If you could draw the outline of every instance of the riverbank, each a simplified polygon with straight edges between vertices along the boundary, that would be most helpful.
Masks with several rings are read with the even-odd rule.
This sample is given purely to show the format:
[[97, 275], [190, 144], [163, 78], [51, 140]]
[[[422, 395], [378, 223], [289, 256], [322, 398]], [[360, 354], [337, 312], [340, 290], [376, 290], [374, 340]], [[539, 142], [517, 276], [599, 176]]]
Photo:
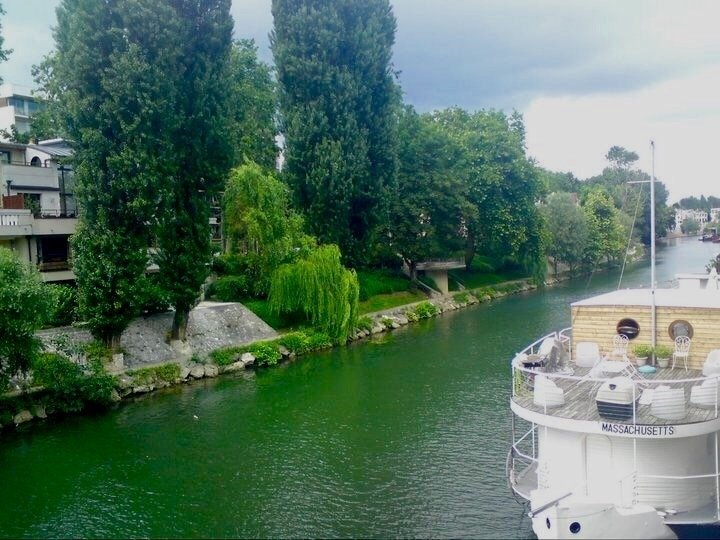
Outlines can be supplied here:
[[[199, 340], [200, 346], [193, 349], [191, 344], [169, 343], [158, 337], [163, 335], [161, 320], [169, 316], [164, 314], [152, 320], [140, 320], [131, 326], [124, 353], [107, 361], [105, 367], [113, 376], [113, 388], [107, 400], [108, 405], [173, 386], [244, 370], [259, 369], [294, 360], [308, 353], [333, 347], [332, 341], [322, 334], [311, 331], [302, 331], [279, 335], [239, 304], [211, 303], [193, 311], [193, 319], [201, 330], [189, 333], [191, 339]], [[536, 289], [536, 285], [527, 280], [515, 280], [468, 291], [462, 291], [367, 314], [361, 317], [356, 328], [348, 338], [348, 342], [363, 340], [382, 333], [391, 331], [424, 319], [491, 301], [496, 298]], [[0, 401], [0, 430], [20, 426], [34, 420], [45, 420], [55, 415], [69, 413], [54, 406], [50, 391], [39, 386], [18, 389], [7, 394]], [[41, 332], [42, 341], [53, 352], [63, 352], [77, 362], [84, 363], [80, 350], [91, 341], [89, 334], [84, 330], [64, 328]], [[208, 319], [219, 324], [225, 335], [221, 337], [208, 330]], [[231, 320], [231, 325], [217, 314], [217, 310]], [[150, 363], [134, 361], [141, 356]], [[551, 285], [559, 281], [553, 279], [545, 284]], [[229, 331], [235, 325], [243, 328]]]

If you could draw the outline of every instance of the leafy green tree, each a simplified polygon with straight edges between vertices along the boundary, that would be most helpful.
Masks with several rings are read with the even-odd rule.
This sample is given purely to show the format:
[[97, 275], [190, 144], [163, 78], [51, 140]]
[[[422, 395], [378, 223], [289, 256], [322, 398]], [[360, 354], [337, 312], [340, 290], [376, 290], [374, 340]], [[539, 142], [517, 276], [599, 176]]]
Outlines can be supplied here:
[[591, 264], [596, 264], [603, 259], [612, 260], [618, 258], [626, 247], [624, 231], [620, 219], [619, 212], [608, 194], [600, 189], [588, 194], [583, 205], [588, 227], [589, 239], [585, 251], [585, 260]]
[[395, 137], [395, 117], [399, 96], [391, 66], [392, 47], [395, 37], [396, 23], [388, 0], [273, 0], [274, 29], [270, 37], [277, 71], [282, 129], [285, 139], [285, 177], [291, 186], [297, 203], [305, 212], [309, 229], [321, 242], [338, 244], [347, 259], [357, 262], [366, 261], [378, 230], [387, 219], [387, 204], [396, 169]]
[[47, 92], [60, 98], [52, 106], [74, 146], [74, 166], [77, 197], [83, 210], [73, 239], [75, 271], [79, 288], [80, 309], [95, 336], [114, 348], [118, 348], [120, 335], [138, 311], [148, 259], [147, 250], [151, 234], [148, 225], [156, 220], [162, 184], [169, 176], [177, 158], [174, 145], [165, 134], [177, 134], [177, 124], [188, 121], [179, 115], [175, 94], [175, 81], [182, 71], [183, 51], [176, 43], [184, 38], [174, 10], [170, 4], [154, 0], [102, 3], [91, 0], [64, 0], [57, 9], [58, 24], [54, 32], [56, 49], [48, 61]]
[[2, 320], [2, 331], [0, 331], [0, 391], [4, 392], [8, 386], [9, 379], [18, 373], [27, 371], [39, 349], [39, 344], [33, 333], [44, 324], [49, 307], [48, 299], [38, 273], [24, 264], [8, 248], [0, 247], [0, 320]]
[[491, 255], [512, 258], [519, 261], [539, 278], [545, 269], [543, 246], [544, 221], [536, 205], [544, 194], [544, 185], [535, 166], [525, 155], [524, 128], [519, 114], [509, 117], [500, 111], [479, 111], [472, 114], [460, 109], [454, 108], [432, 114], [435, 120], [463, 149], [464, 180], [467, 186], [468, 200], [476, 211], [466, 217], [466, 264], [470, 265], [475, 254], [479, 252]]
[[397, 193], [393, 198], [392, 223], [388, 233], [394, 251], [400, 254], [413, 274], [417, 262], [428, 259], [449, 257], [462, 252], [465, 242], [463, 231], [466, 216], [473, 215], [474, 209], [467, 199], [467, 190], [461, 166], [464, 154], [459, 144], [447, 134], [431, 115], [419, 115], [410, 107], [406, 107], [400, 116], [398, 132], [398, 151], [399, 163]]
[[694, 218], [690, 217], [682, 221], [681, 228], [682, 233], [690, 235], [697, 234], [700, 229], [700, 224]]
[[314, 239], [303, 233], [303, 218], [291, 209], [289, 191], [286, 185], [277, 179], [273, 174], [264, 172], [258, 164], [250, 163], [233, 170], [227, 183], [223, 198], [223, 224], [228, 246], [228, 252], [240, 256], [247, 270], [248, 278], [254, 282], [252, 289], [255, 296], [266, 296], [269, 291], [270, 276], [282, 264], [292, 262], [299, 257], [306, 256], [314, 246]]
[[170, 11], [165, 27], [176, 32], [175, 38], [164, 46], [176, 56], [175, 64], [161, 75], [173, 84], [169, 96], [173, 109], [168, 121], [170, 129], [162, 132], [160, 140], [171, 152], [171, 157], [157, 176], [165, 181], [161, 189], [157, 231], [158, 247], [157, 262], [160, 268], [160, 280], [175, 310], [171, 338], [184, 340], [190, 310], [198, 299], [200, 287], [209, 274], [212, 252], [210, 229], [210, 198], [217, 196], [223, 186], [233, 159], [232, 141], [228, 136], [233, 122], [227, 113], [229, 99], [233, 96], [230, 72], [233, 21], [230, 12], [230, 0], [167, 0]]
[[538, 172], [540, 179], [543, 183], [545, 192], [549, 194], [561, 192], [570, 193], [579, 192], [581, 183], [571, 172], [565, 173], [556, 172], [538, 167]]
[[260, 61], [257, 55], [257, 47], [253, 40], [237, 40], [233, 44], [230, 60], [231, 97], [228, 104], [233, 120], [231, 136], [235, 150], [235, 163], [255, 162], [267, 169], [274, 169], [278, 151], [275, 138], [277, 131], [275, 119], [277, 109], [276, 86], [273, 80], [270, 66]]
[[294, 263], [284, 265], [277, 269], [273, 275], [269, 299], [271, 307], [276, 313], [290, 313], [301, 312], [307, 315], [313, 325], [330, 336], [337, 343], [345, 343], [350, 332], [355, 326], [357, 321], [359, 300], [359, 285], [356, 272], [342, 267], [340, 250], [334, 244], [316, 247], [308, 256]]
[[609, 150], [605, 157], [611, 164], [614, 168], [629, 169], [639, 158], [638, 154], [619, 146], [612, 146]]
[[588, 227], [585, 214], [568, 193], [556, 193], [549, 196], [546, 204], [543, 209], [548, 228], [548, 235], [547, 254], [553, 258], [554, 274], [558, 274], [558, 263], [568, 264], [571, 274], [583, 260], [589, 237]]

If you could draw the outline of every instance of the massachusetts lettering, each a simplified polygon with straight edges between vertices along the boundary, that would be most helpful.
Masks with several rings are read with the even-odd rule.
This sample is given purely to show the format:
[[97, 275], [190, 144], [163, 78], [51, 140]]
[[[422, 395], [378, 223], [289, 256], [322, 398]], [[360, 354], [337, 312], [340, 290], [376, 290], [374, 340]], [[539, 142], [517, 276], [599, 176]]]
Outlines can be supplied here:
[[674, 436], [675, 426], [660, 426], [638, 425], [630, 425], [607, 423], [602, 423], [602, 431], [605, 432], [617, 434], [637, 435], [646, 436]]

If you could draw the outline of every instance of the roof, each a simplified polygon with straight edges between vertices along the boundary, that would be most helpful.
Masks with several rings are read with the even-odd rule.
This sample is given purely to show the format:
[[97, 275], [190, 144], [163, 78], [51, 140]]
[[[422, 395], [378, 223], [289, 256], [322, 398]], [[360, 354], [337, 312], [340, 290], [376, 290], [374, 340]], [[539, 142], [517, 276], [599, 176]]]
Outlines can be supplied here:
[[[720, 308], [720, 291], [705, 289], [656, 289], [655, 294], [655, 303], [658, 307]], [[605, 306], [638, 306], [651, 307], [651, 289], [625, 289], [614, 291], [575, 302], [571, 304], [572, 307]]]
[[27, 147], [35, 150], [40, 151], [47, 154], [51, 156], [60, 157], [69, 157], [73, 155], [72, 149], [66, 146], [44, 145], [36, 145], [32, 144]]

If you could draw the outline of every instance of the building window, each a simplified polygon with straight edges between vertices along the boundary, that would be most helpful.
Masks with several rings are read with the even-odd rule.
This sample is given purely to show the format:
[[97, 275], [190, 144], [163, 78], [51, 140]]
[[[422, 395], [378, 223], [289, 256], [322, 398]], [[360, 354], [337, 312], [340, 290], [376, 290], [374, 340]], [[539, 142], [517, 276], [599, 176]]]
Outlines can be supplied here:
[[674, 340], [678, 337], [685, 336], [692, 339], [694, 331], [692, 325], [688, 322], [684, 320], [676, 320], [669, 325], [668, 330], [669, 336]]
[[41, 167], [42, 165], [42, 163], [39, 157], [38, 156], [34, 156], [31, 160], [30, 165], [36, 167]]
[[10, 151], [0, 150], [0, 162], [3, 163], [7, 163], [7, 164], [11, 163], [11, 155]]
[[640, 328], [638, 323], [634, 319], [626, 318], [619, 321], [616, 327], [616, 330], [618, 334], [626, 336], [630, 340], [634, 339], [638, 336], [640, 332]]

